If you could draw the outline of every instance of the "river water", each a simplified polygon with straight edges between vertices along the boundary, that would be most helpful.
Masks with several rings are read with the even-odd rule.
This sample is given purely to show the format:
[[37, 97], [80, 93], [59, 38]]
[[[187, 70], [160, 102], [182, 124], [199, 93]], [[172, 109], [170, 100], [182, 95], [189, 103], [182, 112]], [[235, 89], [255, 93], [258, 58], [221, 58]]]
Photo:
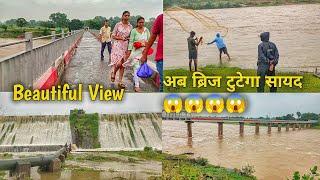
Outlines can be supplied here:
[[[25, 43], [20, 43], [22, 44], [13, 45], [5, 47], [0, 48], [0, 59], [9, 56], [25, 51]], [[48, 39], [41, 39], [33, 42], [33, 47], [38, 47], [45, 44], [50, 42], [52, 40]], [[23, 39], [13, 38], [0, 38], [0, 44], [8, 43], [22, 40]]]
[[285, 179], [292, 176], [295, 171], [306, 172], [315, 165], [320, 166], [320, 130], [310, 129], [295, 130], [286, 132], [284, 126], [281, 132], [278, 132], [276, 127], [272, 127], [272, 134], [267, 134], [267, 127], [260, 127], [260, 135], [255, 135], [255, 126], [245, 126], [244, 132], [244, 136], [239, 136], [239, 125], [224, 124], [224, 138], [218, 138], [217, 124], [211, 123], [192, 123], [193, 137], [192, 142], [188, 142], [187, 133], [187, 123], [180, 121], [163, 121], [162, 125], [163, 129], [163, 151], [174, 154], [193, 153], [193, 157], [203, 157], [208, 159], [211, 164], [218, 165], [229, 168], [240, 168], [248, 164], [253, 165], [256, 172], [254, 174], [259, 179], [271, 180], [278, 179]]
[[[272, 34], [270, 40], [276, 43], [279, 50], [280, 58], [278, 68], [287, 71], [313, 71], [315, 67], [297, 68], [292, 67], [320, 66], [319, 56], [320, 52], [318, 49], [320, 46], [320, 4], [306, 4], [302, 5], [291, 5], [264, 7], [255, 7], [203, 10], [195, 11], [213, 19], [204, 18], [203, 24], [193, 16], [183, 11], [171, 11], [169, 14], [179, 20], [188, 31], [195, 31], [197, 37], [204, 36], [204, 42], [211, 42], [218, 31], [225, 35], [226, 29], [217, 27], [215, 29], [216, 21], [221, 26], [225, 26], [229, 31], [225, 39], [232, 61], [228, 63], [226, 57], [223, 58], [223, 62], [236, 67], [255, 69], [257, 58], [257, 47], [260, 42], [259, 34], [264, 31], [268, 31]], [[165, 68], [188, 67], [188, 61], [187, 38], [189, 34], [182, 30], [179, 24], [167, 15], [165, 18]], [[215, 64], [219, 63], [218, 51], [215, 44], [208, 46], [205, 43], [199, 46], [198, 60], [200, 65]], [[213, 25], [209, 28], [208, 24]]]

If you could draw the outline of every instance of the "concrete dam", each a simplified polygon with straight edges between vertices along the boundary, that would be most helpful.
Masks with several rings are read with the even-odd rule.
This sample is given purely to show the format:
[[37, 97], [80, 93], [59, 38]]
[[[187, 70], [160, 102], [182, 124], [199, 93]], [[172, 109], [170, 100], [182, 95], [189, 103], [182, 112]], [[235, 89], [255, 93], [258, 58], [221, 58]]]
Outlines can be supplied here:
[[[45, 146], [50, 147], [67, 144], [76, 144], [79, 149], [89, 149], [100, 148], [106, 150], [125, 150], [142, 149], [147, 146], [162, 150], [161, 136], [161, 118], [159, 114], [155, 113], [129, 114], [87, 114], [83, 111], [76, 110], [72, 110], [70, 115], [57, 115], [35, 116], [0, 116], [0, 152], [9, 151], [36, 151], [43, 150]], [[11, 149], [15, 146], [14, 150]]]

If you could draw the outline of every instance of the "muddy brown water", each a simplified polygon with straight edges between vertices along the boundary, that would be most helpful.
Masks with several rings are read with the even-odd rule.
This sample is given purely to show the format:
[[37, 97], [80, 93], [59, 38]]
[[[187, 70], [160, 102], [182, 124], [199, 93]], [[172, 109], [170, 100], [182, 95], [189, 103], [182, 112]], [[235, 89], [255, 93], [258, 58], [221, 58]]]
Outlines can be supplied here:
[[[17, 53], [25, 51], [25, 43], [20, 43], [22, 44], [13, 45], [5, 47], [1, 47], [0, 50], [0, 58], [5, 58], [5, 57], [13, 55]], [[33, 46], [36, 47], [43, 45], [50, 42], [52, 40], [48, 39], [41, 39], [39, 40], [35, 40]], [[0, 38], [0, 44], [8, 43], [18, 41], [22, 40], [21, 39], [7, 38]]]
[[256, 171], [254, 174], [259, 179], [270, 180], [279, 179], [285, 179], [292, 176], [295, 171], [299, 171], [305, 174], [312, 167], [316, 165], [320, 167], [320, 130], [312, 129], [305, 129], [286, 132], [284, 126], [281, 132], [278, 132], [276, 127], [272, 127], [272, 133], [268, 136], [266, 127], [260, 127], [260, 135], [255, 135], [255, 126], [245, 126], [243, 138], [239, 136], [239, 125], [224, 124], [224, 136], [222, 139], [218, 138], [217, 124], [213, 123], [192, 123], [193, 136], [192, 143], [188, 142], [187, 135], [187, 123], [180, 121], [163, 121], [163, 151], [174, 154], [178, 154], [191, 153], [193, 157], [203, 157], [208, 159], [211, 164], [218, 165], [229, 168], [240, 168], [248, 164], [253, 166]]
[[[293, 67], [320, 66], [320, 62], [319, 58], [320, 54], [319, 48], [320, 44], [320, 4], [305, 4], [303, 5], [289, 5], [265, 7], [255, 7], [201, 10], [196, 11], [216, 20], [220, 25], [228, 28], [229, 30], [225, 39], [232, 61], [228, 64], [226, 55], [223, 58], [223, 62], [231, 66], [235, 66], [245, 68], [255, 69], [257, 60], [257, 47], [260, 42], [259, 34], [264, 31], [269, 31], [271, 34], [271, 41], [275, 42], [279, 49], [280, 57], [278, 68], [287, 71], [295, 71], [299, 70], [308, 71], [312, 71], [316, 68], [305, 67], [307, 68], [291, 68]], [[178, 23], [165, 15], [165, 68], [188, 67], [188, 61], [187, 38], [189, 34], [182, 30]], [[204, 42], [210, 42], [218, 31], [224, 33], [224, 29], [218, 27], [214, 28], [209, 28], [192, 16], [183, 11], [173, 11], [169, 13], [181, 22], [185, 26], [188, 31], [195, 31], [197, 37], [204, 36]], [[209, 46], [205, 44], [199, 46], [198, 60], [200, 65], [219, 64], [218, 51], [215, 44]], [[211, 20], [206, 19], [206, 23], [216, 24]]]

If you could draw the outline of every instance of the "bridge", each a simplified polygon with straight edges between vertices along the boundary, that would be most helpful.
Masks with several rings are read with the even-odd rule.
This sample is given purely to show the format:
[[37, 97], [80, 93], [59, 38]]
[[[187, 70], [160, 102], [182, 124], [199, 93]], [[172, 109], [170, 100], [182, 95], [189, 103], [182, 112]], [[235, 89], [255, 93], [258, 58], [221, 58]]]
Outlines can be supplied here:
[[[100, 61], [100, 51], [101, 43], [97, 40], [98, 30], [85, 30], [79, 30], [70, 32], [57, 34], [53, 30], [51, 35], [33, 38], [32, 32], [26, 32], [23, 39], [18, 41], [2, 44], [0, 44], [0, 49], [20, 44], [25, 44], [25, 50], [13, 55], [8, 56], [0, 59], [0, 91], [12, 91], [13, 84], [21, 84], [30, 89], [48, 89], [55, 85], [68, 83], [72, 88], [81, 83], [85, 85], [90, 84], [100, 84], [107, 88], [111, 88], [110, 76], [111, 68], [108, 64], [108, 60]], [[159, 85], [148, 79], [141, 79], [140, 88], [145, 92], [152, 92], [157, 91]], [[133, 91], [133, 72], [132, 68], [126, 68], [123, 80], [127, 86], [127, 91]], [[34, 42], [41, 39], [47, 39], [49, 42], [34, 48]], [[154, 70], [157, 73], [155, 64], [153, 63], [154, 53], [149, 59], [148, 63]]]
[[14, 179], [29, 179], [30, 177], [31, 171], [31, 167], [35, 167], [37, 166], [41, 167], [42, 172], [43, 171], [52, 172], [56, 172], [60, 170], [61, 168], [62, 163], [64, 163], [67, 156], [67, 153], [71, 151], [71, 146], [67, 146], [67, 144], [61, 148], [55, 152], [51, 154], [41, 155], [23, 158], [13, 159], [4, 160], [0, 160], [0, 170], [8, 170], [10, 171], [9, 176], [13, 178]]
[[167, 113], [163, 111], [162, 114], [162, 120], [175, 120], [182, 121], [186, 122], [187, 126], [187, 132], [188, 138], [192, 138], [192, 124], [196, 122], [217, 123], [218, 125], [218, 136], [221, 137], [223, 136], [223, 124], [226, 123], [239, 124], [239, 132], [240, 136], [244, 136], [244, 124], [251, 124], [255, 125], [255, 134], [259, 134], [261, 125], [266, 125], [268, 134], [271, 134], [272, 127], [276, 126], [279, 133], [284, 125], [287, 131], [290, 131], [290, 126], [294, 132], [297, 129], [301, 130], [303, 128], [311, 128], [311, 125], [319, 122], [315, 120], [302, 121], [292, 120], [282, 120], [272, 119], [268, 120], [258, 119], [254, 119], [250, 118], [250, 119], [234, 117], [209, 117], [201, 116], [194, 114], [184, 112], [178, 113]]

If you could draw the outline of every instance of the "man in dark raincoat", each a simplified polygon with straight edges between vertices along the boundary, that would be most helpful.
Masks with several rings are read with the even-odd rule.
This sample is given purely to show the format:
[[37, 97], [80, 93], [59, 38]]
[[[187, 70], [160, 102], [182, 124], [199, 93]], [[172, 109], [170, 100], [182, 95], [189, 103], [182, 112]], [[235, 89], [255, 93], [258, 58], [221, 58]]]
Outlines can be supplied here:
[[[260, 76], [259, 86], [257, 90], [259, 92], [264, 92], [265, 82], [265, 76], [275, 76], [275, 66], [278, 64], [279, 56], [278, 50], [275, 44], [269, 41], [270, 33], [268, 32], [264, 32], [260, 34], [261, 42], [258, 47], [258, 58], [257, 67], [258, 65], [257, 75]], [[270, 87], [270, 92], [276, 92], [277, 88], [273, 85], [274, 86]]]

